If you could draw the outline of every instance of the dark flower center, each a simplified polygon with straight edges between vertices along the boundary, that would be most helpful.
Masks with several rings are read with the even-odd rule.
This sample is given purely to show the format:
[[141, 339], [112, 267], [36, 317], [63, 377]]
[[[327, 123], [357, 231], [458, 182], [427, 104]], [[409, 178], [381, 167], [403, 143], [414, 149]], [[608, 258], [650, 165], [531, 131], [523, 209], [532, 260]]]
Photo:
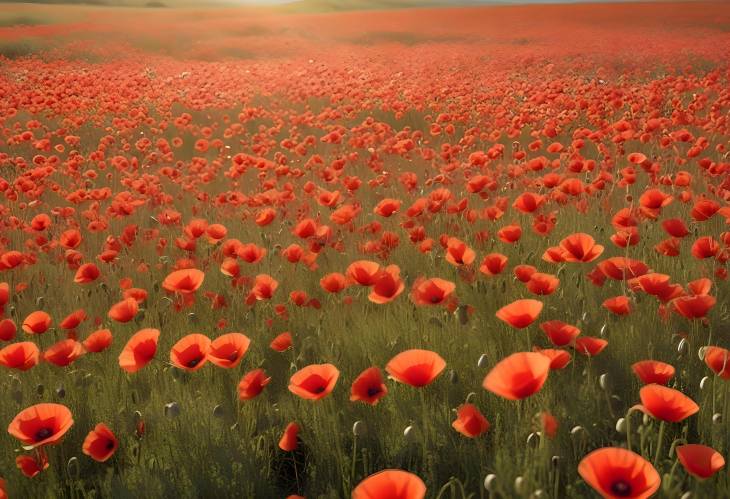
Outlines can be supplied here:
[[631, 486], [626, 481], [621, 480], [614, 482], [611, 486], [611, 492], [615, 495], [621, 497], [626, 497], [630, 496], [631, 492]]
[[237, 360], [238, 358], [238, 352], [236, 351], [229, 355], [228, 360], [232, 362]]
[[435, 303], [439, 303], [441, 301], [441, 297], [436, 295], [435, 295], [431, 297], [430, 301], [435, 304]]
[[114, 442], [112, 440], [108, 440], [106, 444], [106, 449], [109, 450], [113, 449], [114, 447]]
[[316, 394], [323, 393], [325, 390], [325, 386], [317, 386], [311, 391]]
[[378, 387], [369, 387], [367, 391], [367, 395], [370, 397], [372, 397], [380, 393], [381, 391], [382, 390]]
[[36, 432], [35, 437], [36, 441], [41, 441], [46, 439], [53, 435], [53, 430], [49, 428], [41, 428]]
[[201, 359], [202, 358], [191, 359], [187, 364], [187, 367], [194, 367], [198, 365], [200, 363]]

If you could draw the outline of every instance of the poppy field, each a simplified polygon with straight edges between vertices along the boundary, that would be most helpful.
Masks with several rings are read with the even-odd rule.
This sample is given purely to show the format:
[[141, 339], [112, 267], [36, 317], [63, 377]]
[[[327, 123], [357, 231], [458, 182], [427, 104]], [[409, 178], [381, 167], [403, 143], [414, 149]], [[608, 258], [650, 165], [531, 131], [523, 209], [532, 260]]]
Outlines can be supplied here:
[[695, 2], [477, 7], [328, 12], [270, 8], [153, 9], [69, 6], [0, 5], [0, 423], [0, 498], [205, 497], [403, 499], [444, 498], [729, 498], [730, 478], [725, 461], [730, 439], [730, 3]]

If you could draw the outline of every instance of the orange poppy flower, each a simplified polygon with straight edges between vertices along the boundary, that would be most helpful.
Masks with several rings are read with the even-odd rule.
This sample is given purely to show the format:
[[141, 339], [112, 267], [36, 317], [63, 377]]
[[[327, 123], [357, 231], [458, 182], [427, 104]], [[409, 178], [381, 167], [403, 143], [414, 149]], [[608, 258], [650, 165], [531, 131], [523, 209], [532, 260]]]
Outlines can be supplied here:
[[467, 403], [460, 406], [457, 410], [457, 416], [456, 420], [452, 422], [452, 426], [456, 431], [469, 438], [474, 438], [488, 431], [490, 424], [476, 406], [469, 403]]
[[73, 312], [66, 317], [60, 322], [59, 326], [61, 329], [68, 330], [74, 329], [80, 325], [87, 317], [86, 313], [82, 308]]
[[615, 280], [627, 280], [641, 276], [649, 272], [648, 266], [640, 261], [622, 257], [612, 257], [599, 263], [598, 267], [605, 276]]
[[696, 295], [708, 295], [712, 287], [712, 281], [707, 278], [702, 278], [689, 282], [687, 285], [691, 294]]
[[283, 332], [273, 339], [270, 344], [270, 348], [278, 352], [283, 352], [287, 350], [292, 347], [292, 336], [290, 332]]
[[74, 282], [78, 284], [84, 284], [92, 282], [96, 280], [100, 276], [100, 272], [97, 266], [93, 263], [87, 263], [81, 265], [77, 270], [74, 278]]
[[389, 217], [396, 213], [399, 209], [401, 205], [401, 201], [396, 199], [386, 198], [381, 201], [377, 204], [372, 212], [383, 217]]
[[591, 452], [580, 461], [578, 471], [581, 477], [597, 492], [605, 499], [617, 499], [621, 498], [646, 499], [653, 495], [659, 488], [661, 481], [659, 474], [649, 462], [639, 455], [626, 449], [614, 447], [606, 447]]
[[172, 348], [170, 352], [170, 361], [174, 366], [189, 372], [193, 372], [198, 370], [208, 361], [208, 353], [210, 349], [211, 341], [207, 336], [201, 334], [193, 333], [181, 338]]
[[10, 285], [6, 282], [0, 282], [0, 309], [2, 309], [8, 302], [10, 298]]
[[672, 237], [677, 238], [682, 238], [690, 233], [685, 224], [681, 219], [668, 219], [661, 223], [662, 227], [667, 234]]
[[381, 272], [380, 264], [372, 261], [364, 260], [352, 262], [348, 267], [345, 274], [349, 280], [362, 286], [371, 286], [375, 283]]
[[513, 272], [516, 278], [520, 281], [524, 283], [529, 282], [530, 278], [537, 270], [534, 266], [528, 265], [518, 265], [514, 267]]
[[246, 244], [242, 244], [237, 248], [236, 253], [239, 258], [248, 263], [252, 264], [256, 263], [260, 261], [265, 257], [266, 253], [266, 249], [258, 246], [252, 243], [248, 243]]
[[691, 399], [677, 390], [657, 384], [649, 384], [641, 388], [640, 392], [641, 406], [636, 406], [653, 417], [660, 420], [670, 422], [680, 422], [699, 411], [699, 406]]
[[726, 380], [730, 379], [730, 351], [721, 347], [713, 346], [705, 347], [704, 356], [704, 361], [709, 368], [717, 375]]
[[43, 334], [50, 328], [52, 320], [49, 314], [43, 311], [35, 311], [28, 315], [23, 322], [22, 329], [28, 334]]
[[123, 349], [119, 356], [119, 366], [128, 373], [133, 373], [138, 371], [144, 367], [153, 359], [156, 353], [160, 332], [158, 329], [147, 328], [139, 331], [131, 337]]
[[508, 259], [505, 255], [498, 253], [491, 253], [484, 257], [479, 268], [480, 272], [488, 276], [497, 275], [501, 273], [507, 265]]
[[688, 444], [684, 445], [680, 445], [676, 447], [677, 457], [686, 471], [690, 474], [700, 479], [706, 479], [710, 477], [725, 466], [725, 459], [721, 454], [711, 447], [699, 444]]
[[99, 423], [95, 427], [86, 437], [83, 443], [82, 448], [83, 453], [87, 455], [96, 461], [100, 462], [104, 462], [111, 458], [118, 448], [118, 440], [110, 429], [103, 423]]
[[551, 360], [547, 356], [533, 352], [519, 352], [508, 356], [497, 363], [486, 376], [483, 382], [483, 387], [493, 393], [509, 400], [516, 400], [523, 399], [532, 395], [540, 390], [547, 379], [550, 370]]
[[101, 352], [111, 345], [113, 338], [111, 331], [107, 329], [101, 329], [92, 333], [84, 340], [82, 344], [86, 351], [96, 353]]
[[122, 323], [126, 323], [134, 319], [139, 310], [139, 303], [133, 298], [127, 298], [111, 306], [107, 315], [112, 320]]
[[546, 411], [539, 413], [540, 425], [545, 435], [550, 438], [554, 438], [556, 435], [558, 430], [559, 424], [556, 418], [550, 413]]
[[496, 317], [515, 328], [522, 329], [530, 325], [536, 320], [543, 308], [543, 302], [531, 299], [519, 299], [503, 307], [495, 313]]
[[278, 287], [278, 282], [270, 276], [266, 274], [260, 274], [255, 277], [253, 286], [247, 301], [248, 304], [252, 304], [256, 301], [270, 300]]
[[434, 381], [445, 368], [446, 362], [437, 353], [428, 350], [413, 349], [402, 352], [393, 357], [386, 366], [385, 370], [392, 378], [399, 382], [415, 387], [423, 387], [428, 385]]
[[417, 305], [438, 305], [443, 303], [451, 296], [457, 286], [452, 282], [438, 278], [433, 278], [427, 279], [419, 278], [414, 283], [411, 293], [411, 300]]
[[304, 399], [311, 400], [319, 400], [330, 394], [334, 388], [340, 373], [338, 369], [332, 364], [312, 364], [301, 369], [291, 376], [288, 388], [294, 394]]
[[300, 428], [298, 424], [294, 422], [290, 422], [286, 427], [280, 440], [278, 445], [281, 450], [288, 452], [292, 452], [298, 448], [298, 435]]
[[43, 358], [45, 361], [61, 367], [67, 366], [74, 362], [78, 358], [84, 354], [84, 349], [82, 344], [73, 339], [65, 339], [56, 343], [47, 349], [43, 354]]
[[8, 345], [0, 350], [0, 365], [12, 369], [17, 369], [21, 371], [26, 371], [39, 364], [40, 354], [39, 348], [33, 342], [19, 342]]
[[380, 399], [386, 395], [388, 390], [384, 383], [380, 369], [376, 367], [370, 367], [362, 372], [352, 383], [351, 390], [350, 401], [360, 401], [372, 405], [376, 405]]
[[249, 348], [250, 340], [247, 336], [241, 333], [234, 332], [222, 335], [217, 338], [210, 343], [208, 354], [208, 360], [215, 365], [225, 368], [234, 368], [240, 363]]
[[206, 274], [198, 269], [190, 268], [173, 271], [162, 281], [162, 288], [171, 293], [190, 294], [195, 292], [202, 284]]
[[632, 370], [641, 381], [645, 384], [654, 384], [666, 385], [671, 380], [675, 373], [675, 368], [671, 365], [663, 362], [652, 360], [638, 361], [632, 365]]
[[26, 447], [36, 447], [55, 444], [59, 442], [74, 423], [71, 412], [65, 405], [52, 403], [41, 403], [29, 407], [17, 414], [8, 427], [8, 432]]
[[383, 270], [376, 279], [368, 296], [369, 301], [379, 304], [384, 304], [390, 302], [399, 296], [405, 288], [405, 284], [400, 277], [400, 270], [397, 265], [390, 265]]
[[240, 400], [249, 400], [254, 398], [260, 394], [268, 383], [270, 382], [271, 378], [266, 376], [264, 369], [255, 369], [245, 374], [240, 381], [238, 385], [238, 394]]
[[368, 476], [358, 484], [352, 492], [352, 499], [424, 499], [427, 489], [425, 483], [416, 475], [402, 470], [392, 469], [387, 469]]
[[497, 233], [498, 238], [503, 242], [512, 244], [516, 242], [520, 239], [522, 234], [522, 228], [518, 225], [509, 225], [500, 229]]

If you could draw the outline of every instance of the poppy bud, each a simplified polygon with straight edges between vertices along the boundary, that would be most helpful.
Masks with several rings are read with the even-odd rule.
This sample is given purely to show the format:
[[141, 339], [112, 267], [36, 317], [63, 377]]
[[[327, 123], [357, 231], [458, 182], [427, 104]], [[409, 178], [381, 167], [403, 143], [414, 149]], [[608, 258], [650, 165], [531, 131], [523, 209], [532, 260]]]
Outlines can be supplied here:
[[626, 434], [626, 422], [625, 418], [619, 418], [616, 423], [615, 427], [617, 432], [621, 434]]
[[701, 380], [699, 385], [701, 390], [704, 390], [707, 385], [708, 387], [708, 384], [710, 380], [709, 376], [704, 376]]
[[694, 496], [692, 492], [690, 491], [688, 491], [683, 494], [680, 499], [692, 499]]
[[515, 478], [514, 484], [514, 488], [516, 492], [520, 495], [524, 495], [525, 491], [525, 479], [521, 476], [519, 476]]
[[698, 349], [698, 354], [699, 360], [704, 362], [705, 360], [706, 355], [708, 347], [707, 346], [703, 346]]
[[198, 318], [196, 314], [194, 312], [190, 312], [188, 315], [188, 320], [192, 323], [194, 324], [198, 322]]
[[18, 404], [21, 404], [23, 399], [23, 394], [21, 390], [20, 389], [16, 389], [11, 392], [11, 396], [14, 401]]
[[720, 413], [716, 413], [712, 415], [712, 420], [714, 424], [721, 424], [722, 422], [722, 414]]
[[415, 433], [416, 433], [414, 428], [411, 424], [404, 429], [404, 430], [403, 434], [405, 439], [409, 442], [410, 442], [414, 441], [416, 436]]
[[164, 415], [169, 418], [176, 418], [180, 413], [180, 408], [178, 402], [170, 402], [164, 406]]
[[585, 434], [585, 430], [582, 426], [578, 425], [574, 427], [573, 427], [570, 432], [572, 438], [577, 438], [581, 437], [582, 438]]
[[607, 324], [604, 323], [601, 328], [599, 332], [599, 336], [603, 338], [605, 338], [607, 334]]
[[561, 459], [560, 456], [554, 455], [551, 459], [551, 465], [555, 468], [557, 468], [559, 465]]
[[[643, 414], [642, 420], [642, 424], [645, 426], [649, 424], [650, 420], [650, 416], [647, 414]], [[640, 430], [642, 429], [641, 427]]]
[[80, 468], [78, 459], [74, 456], [69, 459], [67, 463], [67, 473], [69, 477], [73, 480], [78, 480], [80, 473]]
[[679, 342], [677, 347], [677, 351], [679, 355], [681, 355], [685, 354], [689, 346], [687, 340], [683, 337]]
[[468, 306], [462, 304], [457, 307], [456, 312], [455, 312], [461, 325], [465, 325], [467, 324], [469, 319], [468, 310]]
[[212, 414], [214, 418], [215, 417], [220, 419], [224, 417], [225, 413], [225, 411], [221, 404], [214, 406]]
[[540, 436], [539, 433], [533, 432], [528, 435], [527, 439], [527, 443], [528, 447], [537, 448], [539, 444], [540, 440]]
[[[9, 312], [10, 316], [15, 317], [16, 317], [17, 313], [16, 308], [15, 306], [11, 306], [10, 308], [9, 306]], [[15, 298], [15, 296], [12, 297]]]
[[530, 499], [542, 499], [546, 497], [548, 497], [547, 496], [543, 489], [537, 489], [530, 495]]
[[39, 396], [43, 396], [45, 388], [43, 384], [38, 384], [36, 387], [36, 391]]
[[600, 386], [602, 390], [607, 391], [610, 389], [610, 383], [609, 378], [607, 373], [604, 373], [599, 376], [599, 386]]
[[352, 431], [354, 436], [362, 436], [366, 434], [367, 432], [367, 428], [364, 422], [365, 421], [358, 420], [353, 424]]
[[489, 360], [488, 362], [488, 357], [486, 354], [482, 354], [479, 358], [477, 364], [478, 368], [484, 368], [488, 366]]
[[485, 477], [484, 482], [484, 488], [489, 491], [492, 492], [496, 491], [497, 485], [496, 483], [497, 477], [495, 474], [489, 474]]
[[36, 308], [38, 309], [42, 309], [44, 304], [44, 303], [45, 300], [43, 296], [40, 296], [36, 298]]
[[56, 389], [55, 392], [57, 397], [62, 399], [65, 398], [66, 393], [65, 389], [63, 385], [59, 385]]
[[449, 375], [449, 379], [452, 384], [457, 384], [459, 381], [458, 375], [456, 371], [454, 370], [450, 370]]

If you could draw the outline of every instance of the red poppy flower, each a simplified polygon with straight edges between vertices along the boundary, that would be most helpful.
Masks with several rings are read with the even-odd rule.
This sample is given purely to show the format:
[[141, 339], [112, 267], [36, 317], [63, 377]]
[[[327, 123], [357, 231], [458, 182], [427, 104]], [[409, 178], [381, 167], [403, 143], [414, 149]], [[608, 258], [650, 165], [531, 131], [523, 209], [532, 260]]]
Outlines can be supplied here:
[[83, 453], [89, 456], [96, 461], [100, 462], [104, 462], [111, 458], [118, 448], [118, 440], [110, 429], [103, 423], [99, 423], [95, 427], [86, 437], [83, 443], [82, 448]]
[[556, 435], [558, 430], [559, 424], [556, 418], [550, 413], [546, 411], [544, 411], [539, 414], [540, 421], [540, 425], [545, 435], [549, 438], [554, 438]]
[[457, 419], [453, 421], [452, 426], [456, 431], [469, 438], [474, 438], [488, 431], [490, 424], [487, 420], [475, 405], [468, 403], [460, 406], [457, 410]]
[[438, 305], [443, 303], [451, 296], [455, 289], [456, 285], [452, 282], [438, 278], [433, 278], [427, 279], [419, 278], [414, 283], [411, 293], [411, 299], [417, 305]]
[[617, 499], [622, 498], [647, 499], [657, 491], [661, 482], [660, 476], [654, 467], [640, 455], [626, 449], [620, 448], [608, 447], [593, 451], [583, 458], [579, 464], [578, 471], [582, 478], [605, 499]]
[[[46, 454], [41, 448], [33, 455], [20, 455], [16, 457], [16, 465], [23, 475], [29, 478], [33, 478], [49, 467], [49, 462]], [[0, 498], [3, 498], [2, 490], [0, 488]], [[6, 495], [3, 499], [7, 499]]]
[[509, 225], [500, 229], [497, 233], [498, 238], [503, 242], [512, 244], [516, 242], [520, 239], [522, 234], [522, 228], [518, 225]]
[[245, 374], [240, 381], [238, 385], [238, 394], [240, 400], [249, 400], [254, 398], [260, 394], [266, 385], [270, 382], [271, 378], [266, 376], [264, 369], [255, 369]]
[[547, 335], [552, 344], [556, 346], [565, 346], [571, 344], [576, 337], [581, 333], [580, 329], [576, 327], [557, 320], [552, 320], [540, 324], [540, 327]]
[[271, 299], [278, 286], [278, 282], [270, 276], [266, 274], [260, 274], [255, 277], [253, 286], [247, 301], [248, 304], [252, 304], [253, 302], [267, 300]]
[[352, 492], [352, 499], [422, 499], [425, 497], [427, 488], [423, 481], [416, 475], [405, 471], [393, 469], [388, 469], [376, 473], [367, 477], [358, 484]]
[[11, 319], [2, 319], [0, 322], [0, 341], [10, 341], [14, 339], [17, 332], [17, 328], [14, 321]]
[[473, 262], [476, 256], [475, 252], [462, 241], [453, 237], [448, 239], [446, 249], [446, 261], [456, 266], [469, 265]]
[[26, 447], [36, 447], [56, 444], [61, 440], [73, 424], [71, 411], [64, 405], [49, 403], [41, 403], [29, 407], [17, 414], [8, 427], [8, 432]]
[[682, 465], [688, 473], [700, 479], [706, 479], [710, 477], [725, 466], [725, 459], [721, 454], [711, 447], [698, 444], [688, 444], [684, 445], [680, 445], [676, 447], [677, 456]]
[[709, 236], [705, 236], [697, 239], [693, 244], [691, 248], [691, 253], [695, 258], [699, 259], [712, 258], [716, 256], [720, 250], [720, 244], [716, 240]]
[[297, 449], [298, 445], [298, 435], [300, 428], [298, 424], [294, 422], [290, 422], [286, 427], [280, 440], [278, 445], [280, 449], [287, 452], [291, 452]]
[[479, 270], [482, 273], [489, 276], [500, 274], [507, 265], [508, 259], [505, 255], [498, 253], [492, 253], [485, 256], [481, 263]]
[[394, 379], [399, 382], [415, 387], [423, 387], [428, 385], [434, 381], [446, 366], [446, 362], [437, 353], [427, 350], [413, 349], [404, 351], [398, 354], [391, 359], [386, 366], [386, 372]]
[[697, 319], [705, 317], [709, 311], [713, 308], [716, 303], [716, 298], [709, 295], [691, 295], [689, 296], [681, 296], [671, 301], [672, 308], [678, 313], [688, 319]]
[[87, 263], [81, 265], [77, 270], [74, 278], [74, 282], [78, 284], [84, 284], [92, 282], [96, 280], [100, 276], [100, 272], [97, 266], [93, 263]]
[[372, 212], [383, 217], [389, 217], [396, 213], [399, 209], [401, 205], [401, 201], [394, 199], [386, 198], [381, 201], [377, 204]]
[[8, 345], [0, 350], [0, 365], [12, 369], [17, 369], [21, 371], [26, 371], [39, 364], [40, 354], [39, 348], [33, 342], [19, 342]]
[[699, 406], [691, 399], [677, 390], [657, 384], [649, 384], [641, 388], [640, 393], [640, 397], [642, 405], [638, 407], [656, 419], [669, 422], [680, 422], [699, 411]]
[[346, 278], [343, 274], [339, 273], [331, 273], [324, 276], [320, 281], [320, 285], [322, 289], [330, 293], [337, 293], [341, 291], [346, 288], [347, 283]]
[[301, 369], [292, 375], [288, 388], [294, 394], [304, 399], [311, 400], [319, 400], [330, 394], [334, 388], [340, 373], [338, 369], [332, 364], [312, 364]]
[[675, 373], [675, 368], [669, 364], [663, 362], [652, 360], [647, 360], [643, 361], [637, 362], [632, 365], [632, 370], [641, 381], [645, 384], [654, 384], [666, 385], [670, 379], [671, 380]]
[[622, 257], [613, 257], [599, 263], [598, 267], [603, 274], [608, 277], [615, 280], [627, 280], [641, 276], [649, 272], [648, 266], [640, 261]]
[[386, 395], [388, 390], [384, 383], [380, 369], [376, 367], [370, 367], [362, 372], [352, 383], [350, 401], [360, 401], [372, 405], [376, 405], [380, 399]]
[[608, 344], [608, 341], [601, 338], [587, 336], [583, 336], [575, 339], [573, 346], [576, 351], [581, 354], [590, 357], [594, 357], [603, 351]]
[[533, 323], [542, 311], [543, 305], [541, 301], [530, 299], [519, 299], [503, 307], [496, 312], [496, 317], [513, 327], [522, 329]]
[[543, 355], [547, 356], [550, 360], [550, 370], [559, 370], [564, 368], [571, 360], [571, 355], [567, 351], [558, 349], [540, 349], [535, 346], [532, 350]]
[[667, 219], [662, 222], [662, 227], [666, 233], [670, 236], [674, 238], [680, 238], [684, 237], [690, 233], [686, 226], [684, 222], [680, 219]]
[[174, 366], [189, 372], [193, 372], [198, 370], [208, 361], [208, 353], [210, 349], [211, 341], [207, 336], [200, 334], [194, 333], [181, 338], [172, 348], [170, 354], [170, 361]]
[[59, 326], [61, 329], [68, 330], [74, 329], [80, 325], [87, 317], [86, 312], [82, 309], [74, 311], [70, 314], [60, 322]]
[[523, 399], [532, 395], [540, 390], [547, 379], [550, 369], [551, 361], [547, 356], [533, 352], [519, 352], [508, 356], [497, 363], [486, 376], [483, 382], [483, 387], [493, 393], [509, 400]]
[[270, 348], [278, 352], [283, 352], [287, 350], [292, 347], [292, 336], [290, 332], [283, 332], [271, 341]]
[[531, 276], [526, 285], [529, 291], [537, 295], [550, 295], [556, 290], [560, 282], [558, 278], [550, 274], [535, 272]]
[[84, 354], [84, 349], [82, 344], [73, 339], [65, 339], [56, 343], [47, 349], [43, 354], [43, 358], [45, 361], [61, 367], [67, 366], [74, 362], [78, 358]]
[[101, 329], [92, 333], [84, 340], [82, 344], [86, 351], [96, 353], [101, 352], [111, 345], [113, 338], [111, 331], [107, 329]]
[[529, 282], [530, 278], [537, 270], [534, 266], [528, 265], [518, 265], [514, 267], [513, 272], [516, 278], [520, 281], [524, 283]]
[[22, 329], [28, 334], [41, 334], [46, 332], [50, 328], [52, 320], [49, 314], [43, 311], [35, 311], [28, 315], [23, 322]]
[[405, 284], [400, 277], [400, 269], [395, 265], [390, 265], [383, 270], [376, 279], [368, 296], [369, 301], [380, 304], [385, 304], [395, 299], [402, 293], [405, 288]]
[[607, 299], [603, 302], [603, 307], [617, 315], [628, 315], [632, 310], [630, 301], [628, 297], [624, 295], [617, 296]]
[[123, 349], [119, 356], [119, 364], [122, 369], [129, 373], [133, 373], [138, 371], [144, 367], [153, 359], [156, 354], [160, 331], [156, 329], [147, 328], [139, 331], [131, 337]]
[[362, 286], [372, 286], [375, 282], [381, 271], [380, 264], [366, 260], [361, 260], [353, 262], [349, 265], [346, 271], [346, 275], [350, 281], [358, 284]]
[[701, 278], [696, 280], [689, 282], [687, 286], [691, 294], [696, 295], [708, 295], [712, 287], [712, 281], [707, 278]]
[[562, 251], [561, 255], [563, 260], [567, 262], [590, 262], [598, 258], [604, 252], [604, 247], [595, 243], [595, 241], [590, 235], [583, 233], [576, 233], [566, 237], [559, 243], [559, 247]]
[[139, 303], [133, 298], [127, 298], [113, 305], [108, 312], [108, 317], [113, 320], [122, 323], [130, 322], [137, 314], [139, 310]]
[[250, 339], [243, 334], [234, 332], [226, 334], [220, 336], [211, 342], [209, 346], [208, 356], [208, 360], [215, 365], [225, 368], [234, 368], [240, 363], [248, 349], [250, 344]]
[[730, 351], [721, 347], [713, 346], [707, 346], [704, 351], [704, 361], [709, 368], [717, 375], [726, 380], [730, 379]]
[[193, 293], [200, 288], [205, 277], [205, 273], [197, 269], [191, 268], [173, 271], [162, 281], [162, 287], [167, 291], [172, 293], [189, 294]]

